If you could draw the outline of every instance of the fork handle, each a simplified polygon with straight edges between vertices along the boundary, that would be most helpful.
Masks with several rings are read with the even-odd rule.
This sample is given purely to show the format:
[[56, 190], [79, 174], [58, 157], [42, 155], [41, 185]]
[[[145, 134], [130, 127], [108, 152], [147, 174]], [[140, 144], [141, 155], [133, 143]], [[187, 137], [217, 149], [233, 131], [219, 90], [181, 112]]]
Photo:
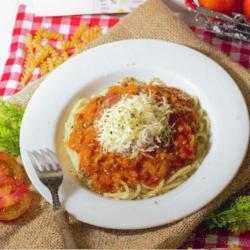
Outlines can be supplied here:
[[70, 230], [69, 224], [66, 211], [62, 209], [59, 209], [55, 211], [55, 213], [56, 221], [61, 231], [64, 242], [64, 248], [67, 249], [75, 249], [79, 248], [77, 246]]

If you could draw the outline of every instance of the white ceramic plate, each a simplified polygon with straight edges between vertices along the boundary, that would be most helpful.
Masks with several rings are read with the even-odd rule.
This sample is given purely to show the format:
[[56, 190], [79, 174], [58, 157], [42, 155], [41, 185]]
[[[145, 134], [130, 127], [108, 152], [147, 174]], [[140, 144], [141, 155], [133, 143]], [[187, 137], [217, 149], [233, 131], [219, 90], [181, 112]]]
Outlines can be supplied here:
[[157, 76], [170, 86], [175, 86], [199, 98], [204, 109], [206, 109], [211, 120], [212, 128], [211, 147], [204, 161], [195, 174], [179, 187], [163, 195], [146, 200], [126, 201], [118, 201], [100, 196], [84, 188], [74, 181], [65, 172], [65, 178], [60, 190], [60, 198], [66, 210], [79, 220], [95, 225], [108, 228], [125, 229], [135, 229], [152, 227], [172, 222], [191, 214], [205, 205], [219, 194], [231, 180], [238, 171], [246, 151], [249, 137], [249, 120], [246, 105], [238, 88], [230, 76], [217, 64], [207, 57], [189, 48], [171, 43], [154, 40], [126, 40], [97, 47], [81, 54], [66, 62], [54, 71], [37, 90], [29, 103], [24, 116], [21, 131], [21, 155], [26, 171], [33, 184], [45, 199], [51, 202], [51, 195], [47, 188], [39, 181], [28, 157], [27, 151], [49, 148], [55, 151], [55, 140], [56, 128], [63, 111], [77, 94], [82, 93], [82, 96], [87, 97], [113, 84], [127, 76], [132, 76], [142, 80], [148, 80], [153, 76]]

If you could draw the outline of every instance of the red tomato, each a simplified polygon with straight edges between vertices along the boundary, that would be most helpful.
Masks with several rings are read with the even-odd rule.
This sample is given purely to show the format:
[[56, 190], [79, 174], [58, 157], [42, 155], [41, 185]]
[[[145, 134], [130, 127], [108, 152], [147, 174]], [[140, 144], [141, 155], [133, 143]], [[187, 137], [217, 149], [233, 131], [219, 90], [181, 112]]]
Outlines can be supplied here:
[[25, 175], [23, 169], [20, 164], [19, 164], [15, 158], [8, 154], [3, 152], [0, 152], [0, 174], [4, 172], [7, 175], [12, 177], [17, 180], [25, 180]]
[[21, 216], [25, 212], [26, 212], [30, 205], [31, 201], [31, 196], [30, 192], [28, 188], [25, 184], [25, 175], [23, 170], [19, 163], [15, 159], [15, 158], [5, 153], [0, 152], [0, 220], [5, 221], [13, 220]]
[[205, 8], [226, 14], [230, 15], [234, 12], [241, 12], [242, 0], [199, 0], [200, 5]]
[[[14, 187], [17, 191], [16, 190], [16, 195], [18, 196], [17, 200], [19, 200], [12, 205], [7, 207], [0, 208], [0, 221], [10, 221], [18, 218], [26, 212], [30, 206], [31, 202], [31, 196], [30, 192], [26, 186], [22, 183], [19, 183], [18, 185]], [[10, 196], [9, 199], [11, 199]]]
[[243, 0], [243, 14], [250, 19], [250, 0]]
[[16, 188], [16, 181], [12, 178], [8, 176], [3, 176], [2, 174], [1, 178], [0, 189], [0, 209], [9, 207], [19, 202], [20, 202], [20, 198], [18, 194], [18, 190]]

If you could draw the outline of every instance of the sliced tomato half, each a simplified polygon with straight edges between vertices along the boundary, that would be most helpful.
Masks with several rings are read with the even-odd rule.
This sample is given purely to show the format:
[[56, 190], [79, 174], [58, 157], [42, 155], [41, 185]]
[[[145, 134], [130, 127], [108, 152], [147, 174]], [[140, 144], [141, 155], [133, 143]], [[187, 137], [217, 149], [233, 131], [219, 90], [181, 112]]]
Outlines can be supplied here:
[[25, 186], [22, 182], [16, 181], [15, 185], [12, 186], [12, 189], [8, 189], [8, 193], [4, 193], [4, 195], [3, 196], [0, 192], [0, 220], [4, 221], [8, 221], [13, 220], [18, 218], [26, 212], [30, 206], [31, 202], [31, 195], [29, 190], [26, 185]]
[[21, 165], [17, 162], [15, 158], [7, 154], [0, 152], [0, 221], [7, 221], [16, 219], [21, 216], [25, 212], [26, 212], [30, 205], [31, 201], [31, 195], [29, 190], [25, 182], [25, 175]]
[[7, 175], [17, 180], [21, 180], [23, 181], [25, 180], [25, 176], [24, 171], [22, 167], [14, 157], [6, 153], [2, 152], [0, 152], [0, 174], [4, 172]]

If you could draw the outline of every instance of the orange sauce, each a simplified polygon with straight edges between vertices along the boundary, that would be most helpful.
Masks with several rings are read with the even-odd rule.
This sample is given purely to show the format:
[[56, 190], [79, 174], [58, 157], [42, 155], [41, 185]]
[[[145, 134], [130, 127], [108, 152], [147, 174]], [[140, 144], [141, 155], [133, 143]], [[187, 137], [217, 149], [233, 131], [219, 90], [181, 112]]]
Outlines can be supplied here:
[[[92, 185], [96, 192], [100, 193], [109, 192], [116, 192], [121, 188], [122, 182], [126, 182], [129, 187], [134, 189], [137, 184], [144, 184], [151, 187], [155, 187], [163, 180], [168, 178], [178, 170], [195, 160], [196, 156], [196, 141], [195, 136], [199, 128], [198, 117], [194, 105], [193, 99], [179, 89], [156, 85], [138, 85], [133, 81], [128, 81], [119, 86], [114, 86], [110, 87], [105, 95], [93, 98], [88, 101], [87, 105], [82, 108], [81, 112], [76, 115], [76, 121], [71, 133], [67, 146], [78, 153], [80, 157], [80, 169], [86, 177], [92, 180]], [[121, 96], [125, 94], [131, 96], [140, 94], [139, 93], [151, 94], [159, 103], [163, 97], [169, 102], [172, 112], [169, 118], [169, 126], [172, 126], [170, 140], [167, 146], [162, 146], [150, 153], [139, 153], [137, 157], [132, 159], [128, 156], [115, 153], [103, 152], [100, 144], [97, 139], [98, 132], [94, 126], [95, 120], [99, 118], [104, 108], [110, 107], [120, 100]]]

